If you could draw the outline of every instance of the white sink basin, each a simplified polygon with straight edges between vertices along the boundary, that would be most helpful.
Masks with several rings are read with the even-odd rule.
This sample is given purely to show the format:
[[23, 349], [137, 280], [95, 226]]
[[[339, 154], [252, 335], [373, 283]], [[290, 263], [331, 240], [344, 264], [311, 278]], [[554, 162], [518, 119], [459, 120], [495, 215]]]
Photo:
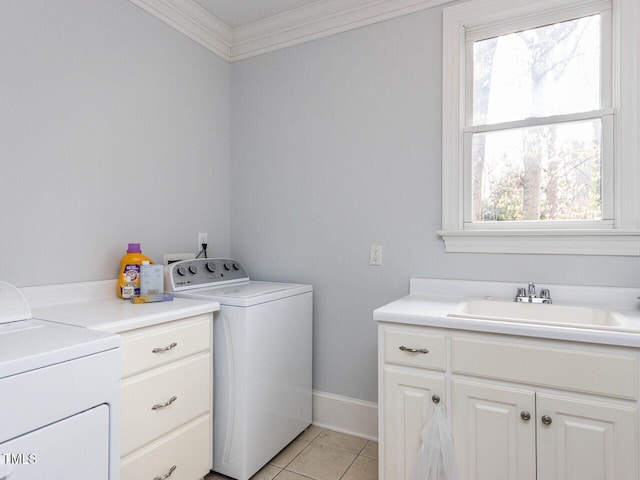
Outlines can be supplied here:
[[448, 317], [454, 317], [533, 324], [552, 325], [568, 327], [631, 332], [640, 333], [640, 325], [636, 325], [628, 320], [625, 316], [615, 311], [601, 308], [547, 304], [536, 304], [491, 300], [466, 300], [459, 303], [452, 312], [448, 313]]

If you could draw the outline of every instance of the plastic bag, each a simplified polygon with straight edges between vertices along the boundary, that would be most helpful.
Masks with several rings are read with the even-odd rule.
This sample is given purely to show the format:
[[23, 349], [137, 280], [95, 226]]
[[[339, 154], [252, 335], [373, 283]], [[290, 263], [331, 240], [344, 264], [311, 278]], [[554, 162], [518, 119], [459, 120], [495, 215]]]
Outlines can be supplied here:
[[434, 404], [434, 411], [431, 418], [424, 427], [421, 432], [421, 437], [422, 443], [418, 453], [416, 466], [413, 478], [413, 480], [455, 480], [455, 465], [453, 447], [451, 432], [444, 413], [444, 406], [442, 401]]

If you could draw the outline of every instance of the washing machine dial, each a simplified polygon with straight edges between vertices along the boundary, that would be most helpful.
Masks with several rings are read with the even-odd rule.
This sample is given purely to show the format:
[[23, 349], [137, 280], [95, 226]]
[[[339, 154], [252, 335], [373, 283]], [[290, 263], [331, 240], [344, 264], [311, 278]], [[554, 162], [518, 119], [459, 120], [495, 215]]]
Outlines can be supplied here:
[[234, 262], [233, 265], [233, 269], [237, 271], [238, 269], [239, 271], [240, 266], [239, 268], [239, 264]]
[[185, 276], [187, 272], [187, 270], [185, 269], [186, 268], [181, 266], [177, 268], [176, 271], [180, 276]]
[[225, 263], [224, 265], [224, 269], [228, 271], [229, 271], [233, 268], [231, 263]]
[[190, 273], [195, 275], [198, 271], [197, 267], [194, 265], [192, 265], [188, 267], [188, 269]]
[[206, 265], [207, 270], [210, 272], [215, 272], [216, 270], [216, 264], [213, 262], [207, 262]]

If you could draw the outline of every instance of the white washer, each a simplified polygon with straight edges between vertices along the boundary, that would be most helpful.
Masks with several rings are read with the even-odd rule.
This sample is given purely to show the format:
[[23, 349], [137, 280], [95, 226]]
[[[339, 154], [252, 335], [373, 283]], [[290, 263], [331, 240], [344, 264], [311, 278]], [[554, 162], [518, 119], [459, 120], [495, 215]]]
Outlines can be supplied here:
[[214, 313], [214, 375], [213, 470], [239, 480], [247, 480], [307, 427], [312, 422], [312, 286], [306, 285], [251, 281], [243, 267], [235, 259], [191, 259], [174, 263], [165, 268], [165, 287], [178, 296], [216, 301], [221, 305], [219, 312]]
[[31, 318], [31, 311], [22, 294], [9, 284], [0, 281], [0, 392], [0, 466], [0, 480], [64, 479], [69, 480], [119, 480], [119, 456], [120, 340], [118, 336]]

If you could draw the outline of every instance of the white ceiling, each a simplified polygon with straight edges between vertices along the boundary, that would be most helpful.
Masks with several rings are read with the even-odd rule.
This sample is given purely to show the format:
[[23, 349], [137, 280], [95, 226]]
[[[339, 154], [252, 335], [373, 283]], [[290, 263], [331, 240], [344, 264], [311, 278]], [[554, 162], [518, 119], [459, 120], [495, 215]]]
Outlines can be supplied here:
[[323, 0], [194, 0], [200, 5], [220, 20], [230, 27], [234, 28], [243, 25], [280, 13]]

